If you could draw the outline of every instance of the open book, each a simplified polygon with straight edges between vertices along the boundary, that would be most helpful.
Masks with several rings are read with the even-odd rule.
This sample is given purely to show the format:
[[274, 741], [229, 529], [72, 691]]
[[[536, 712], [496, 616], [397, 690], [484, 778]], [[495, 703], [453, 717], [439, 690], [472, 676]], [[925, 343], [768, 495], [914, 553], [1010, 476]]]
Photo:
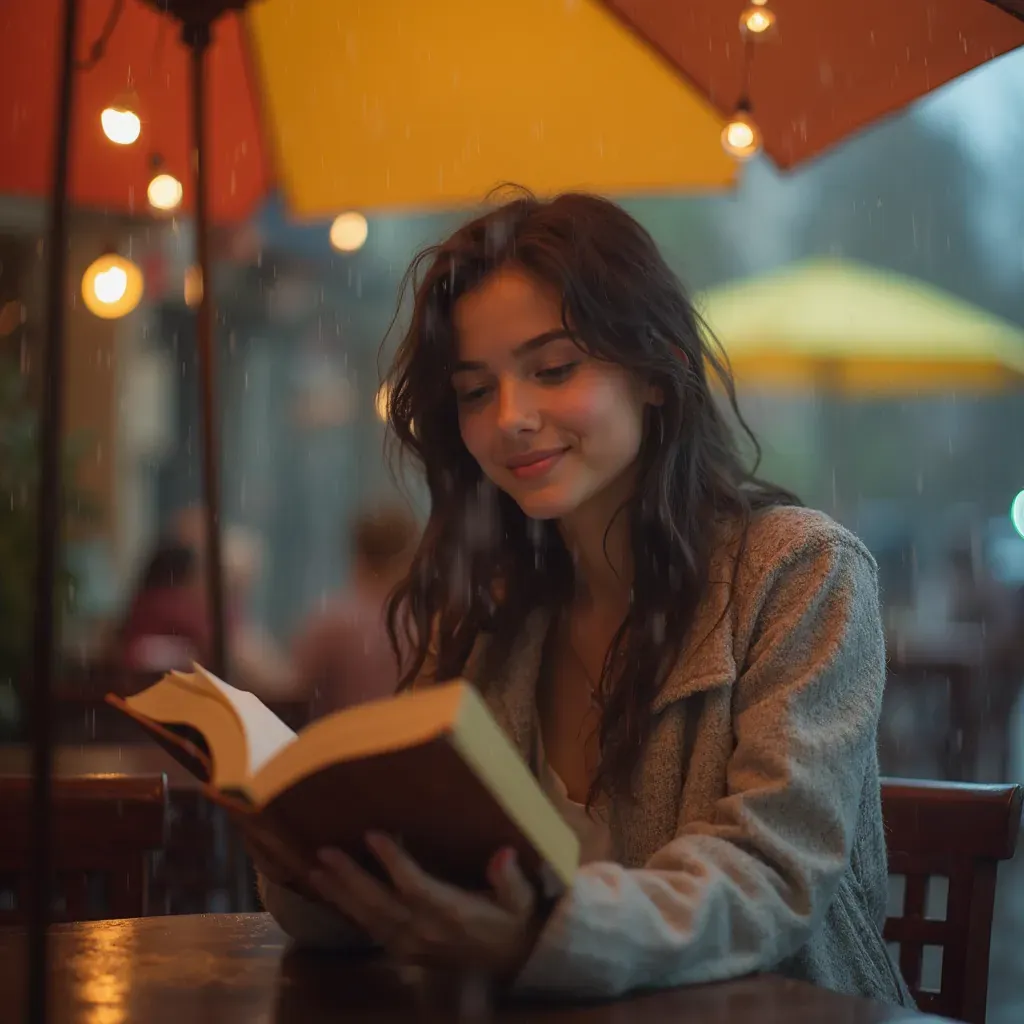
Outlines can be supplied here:
[[[485, 868], [491, 856], [504, 845], [513, 847], [525, 872], [551, 896], [570, 883], [579, 863], [579, 842], [470, 684], [461, 681], [430, 687], [334, 713], [295, 733], [254, 695], [235, 689], [196, 665], [193, 673], [174, 672], [138, 694], [125, 699], [109, 694], [106, 702], [129, 715], [206, 785], [206, 794], [229, 809], [244, 831], [266, 836], [293, 852], [297, 875], [313, 864], [317, 848], [338, 846], [378, 876], [382, 870], [363, 844], [366, 832], [373, 829], [396, 836], [426, 871], [470, 889], [486, 889]], [[304, 878], [295, 878], [296, 887], [305, 891]]]

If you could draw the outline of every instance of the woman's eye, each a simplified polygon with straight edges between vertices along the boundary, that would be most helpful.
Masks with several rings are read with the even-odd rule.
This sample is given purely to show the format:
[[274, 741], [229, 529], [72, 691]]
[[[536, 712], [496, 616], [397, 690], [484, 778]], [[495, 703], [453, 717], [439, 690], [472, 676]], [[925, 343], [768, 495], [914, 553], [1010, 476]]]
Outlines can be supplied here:
[[561, 382], [567, 379], [579, 365], [578, 362], [571, 362], [559, 365], [542, 369], [536, 372], [536, 377], [543, 382], [551, 384]]
[[476, 403], [486, 396], [488, 389], [482, 386], [481, 387], [459, 390], [456, 393], [456, 399], [459, 405], [467, 405]]

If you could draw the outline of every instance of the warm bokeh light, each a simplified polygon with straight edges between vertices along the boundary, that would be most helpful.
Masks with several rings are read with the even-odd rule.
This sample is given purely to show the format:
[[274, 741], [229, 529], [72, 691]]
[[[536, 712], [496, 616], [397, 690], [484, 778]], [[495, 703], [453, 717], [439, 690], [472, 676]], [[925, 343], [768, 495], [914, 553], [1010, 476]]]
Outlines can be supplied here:
[[114, 253], [108, 253], [95, 260], [86, 270], [82, 280], [82, 296], [86, 306], [93, 314], [105, 319], [114, 319], [124, 316], [135, 308], [141, 299], [144, 285], [142, 271], [132, 262]]
[[186, 269], [184, 276], [184, 300], [187, 306], [196, 307], [201, 303], [204, 292], [204, 285], [202, 273], [198, 266], [192, 265]]
[[743, 32], [756, 36], [764, 36], [775, 25], [776, 19], [775, 14], [762, 3], [755, 2], [746, 8], [740, 16], [740, 27]]
[[368, 224], [366, 218], [360, 213], [351, 211], [342, 214], [335, 218], [330, 229], [330, 242], [335, 249], [342, 252], [353, 252], [359, 250], [366, 241], [368, 234]]
[[152, 178], [147, 189], [147, 197], [150, 204], [153, 208], [163, 211], [170, 211], [176, 209], [181, 203], [183, 196], [183, 187], [181, 182], [171, 174], [165, 173], [159, 173]]
[[386, 381], [378, 390], [375, 397], [375, 407], [378, 418], [383, 422], [387, 422], [388, 418], [388, 406], [390, 395], [390, 391]]
[[99, 273], [93, 278], [93, 291], [98, 301], [107, 305], [119, 302], [124, 296], [127, 291], [128, 279], [127, 273], [120, 266], [111, 266], [106, 270]]
[[104, 133], [110, 141], [120, 145], [129, 145], [137, 141], [141, 133], [141, 120], [135, 111], [125, 106], [118, 105], [105, 108], [101, 114], [101, 123]]
[[761, 134], [748, 112], [738, 111], [723, 129], [721, 137], [722, 145], [726, 152], [735, 159], [742, 161], [749, 160], [759, 152], [761, 147]]

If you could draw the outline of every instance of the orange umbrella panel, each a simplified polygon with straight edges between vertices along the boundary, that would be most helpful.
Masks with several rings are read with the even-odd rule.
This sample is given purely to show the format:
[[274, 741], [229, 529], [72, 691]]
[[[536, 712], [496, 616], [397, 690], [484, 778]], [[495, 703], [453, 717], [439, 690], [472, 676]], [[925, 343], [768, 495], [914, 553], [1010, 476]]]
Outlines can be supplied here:
[[823, 152], [841, 140], [985, 62], [1024, 45], [1024, 4], [1019, 0], [759, 0], [761, 25], [766, 25], [765, 10], [773, 16], [773, 25], [761, 35], [741, 33], [740, 17], [755, 10], [749, 0], [688, 0], [684, 4], [659, 0], [602, 0], [606, 7], [655, 49], [707, 98], [723, 119], [732, 116], [745, 92], [765, 150], [779, 167], [790, 168]]

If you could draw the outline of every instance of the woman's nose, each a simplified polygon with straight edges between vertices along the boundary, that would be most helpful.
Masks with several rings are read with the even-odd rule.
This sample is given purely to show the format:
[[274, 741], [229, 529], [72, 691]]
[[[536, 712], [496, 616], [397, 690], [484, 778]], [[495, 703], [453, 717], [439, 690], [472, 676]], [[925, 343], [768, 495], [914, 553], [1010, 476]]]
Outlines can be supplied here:
[[500, 430], [508, 434], [518, 434], [523, 432], [536, 430], [539, 425], [539, 415], [535, 403], [531, 400], [530, 389], [521, 382], [513, 380], [505, 380], [500, 383], [497, 396], [498, 426]]

